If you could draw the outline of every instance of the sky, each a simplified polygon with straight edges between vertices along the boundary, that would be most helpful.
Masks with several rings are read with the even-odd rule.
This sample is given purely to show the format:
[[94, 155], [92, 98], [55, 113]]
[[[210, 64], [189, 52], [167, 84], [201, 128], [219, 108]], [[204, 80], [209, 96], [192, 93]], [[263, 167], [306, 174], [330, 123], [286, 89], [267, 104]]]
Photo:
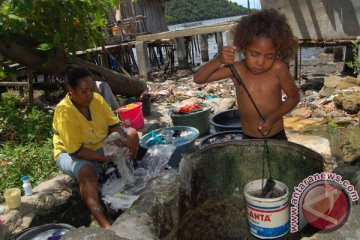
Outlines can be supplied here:
[[[261, 7], [260, 0], [250, 0], [250, 8], [256, 8], [260, 9]], [[246, 1], [248, 0], [230, 0], [230, 1], [238, 3], [238, 4], [244, 6], [242, 7], [247, 7], [248, 2]]]

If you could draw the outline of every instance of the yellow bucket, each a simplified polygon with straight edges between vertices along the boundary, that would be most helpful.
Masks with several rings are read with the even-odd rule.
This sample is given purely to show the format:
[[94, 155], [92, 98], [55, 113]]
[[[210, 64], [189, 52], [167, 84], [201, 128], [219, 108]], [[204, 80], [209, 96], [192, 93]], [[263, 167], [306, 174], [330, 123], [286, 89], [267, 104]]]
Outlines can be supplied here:
[[10, 209], [14, 209], [18, 208], [21, 204], [21, 192], [19, 188], [10, 188], [5, 190], [4, 195], [5, 201], [7, 205]]

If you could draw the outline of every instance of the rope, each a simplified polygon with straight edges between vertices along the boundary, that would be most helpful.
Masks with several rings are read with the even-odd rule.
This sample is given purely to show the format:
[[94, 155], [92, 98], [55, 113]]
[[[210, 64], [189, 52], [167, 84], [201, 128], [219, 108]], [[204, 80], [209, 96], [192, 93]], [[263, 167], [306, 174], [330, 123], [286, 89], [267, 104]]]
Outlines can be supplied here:
[[[230, 65], [227, 65], [230, 69], [233, 75], [239, 84], [239, 85], [243, 87], [243, 88], [253, 105], [260, 118], [264, 121], [266, 121], [267, 117], [267, 116], [262, 114], [256, 104], [247, 88], [241, 78], [234, 65], [232, 64], [228, 64]], [[265, 160], [267, 163], [267, 165], [269, 173], [269, 179], [272, 179], [271, 169], [269, 155], [267, 140], [268, 140], [266, 136], [263, 135], [264, 142], [263, 153], [262, 172], [262, 188], [264, 188], [265, 168]]]
[[248, 96], [254, 107], [260, 117], [263, 121], [266, 121], [267, 118], [266, 115], [262, 115], [260, 111], [252, 97], [247, 88], [242, 80], [235, 67], [233, 64], [231, 64], [227, 66], [231, 68], [230, 69], [233, 75], [239, 84], [239, 85], [243, 87], [244, 90]]

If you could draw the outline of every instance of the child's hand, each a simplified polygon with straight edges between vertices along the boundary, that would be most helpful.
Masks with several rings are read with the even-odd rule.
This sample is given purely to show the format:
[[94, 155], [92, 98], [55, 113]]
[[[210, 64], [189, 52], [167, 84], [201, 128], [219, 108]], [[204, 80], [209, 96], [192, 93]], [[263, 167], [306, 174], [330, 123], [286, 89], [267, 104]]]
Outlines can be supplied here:
[[268, 117], [266, 120], [262, 122], [258, 128], [258, 130], [262, 135], [264, 137], [268, 135], [271, 131], [273, 123], [272, 122]]
[[225, 46], [221, 51], [218, 56], [219, 61], [223, 64], [233, 64], [235, 62], [235, 58], [236, 48], [235, 46]]

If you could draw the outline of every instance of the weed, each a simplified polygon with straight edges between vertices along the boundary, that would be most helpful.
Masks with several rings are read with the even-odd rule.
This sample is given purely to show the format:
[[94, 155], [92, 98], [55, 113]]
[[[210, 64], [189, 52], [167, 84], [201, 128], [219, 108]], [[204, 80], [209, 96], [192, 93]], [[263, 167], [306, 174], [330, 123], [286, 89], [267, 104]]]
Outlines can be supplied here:
[[360, 45], [360, 40], [354, 40], [352, 41], [353, 49], [353, 57], [354, 61], [346, 63], [348, 67], [352, 68], [353, 69], [355, 74], [360, 74], [360, 57], [359, 53]]
[[338, 126], [338, 124], [336, 120], [330, 120], [332, 121], [328, 122], [328, 126], [329, 126], [333, 128], [337, 128]]
[[30, 114], [26, 114], [24, 110], [26, 106], [20, 101], [19, 97], [13, 94], [3, 94], [3, 99], [0, 103], [0, 169], [1, 167], [0, 176], [1, 181], [0, 190], [0, 202], [4, 202], [3, 193], [6, 188], [17, 187], [21, 188], [22, 183], [21, 178], [22, 175], [28, 175], [32, 184], [36, 185], [45, 180], [51, 175], [55, 173], [60, 173], [53, 158], [53, 149], [51, 137], [51, 131], [52, 115], [39, 106], [35, 106]]
[[34, 106], [30, 114], [25, 114], [24, 110], [25, 106], [21, 104], [21, 102], [19, 98], [12, 94], [3, 94], [3, 101], [0, 102], [0, 140], [5, 141], [12, 141], [22, 143], [45, 140], [47, 138], [51, 137], [51, 130], [52, 118], [51, 114], [46, 111], [40, 106]]
[[21, 188], [22, 183], [21, 176], [28, 175], [33, 186], [37, 185], [43, 181], [48, 179], [49, 176], [55, 173], [60, 173], [53, 158], [52, 140], [50, 138], [45, 141], [39, 142], [21, 144], [7, 143], [1, 145], [0, 150], [0, 164], [1, 166], [0, 179], [2, 179], [2, 183], [0, 186], [0, 202], [3, 202], [3, 193], [5, 189], [15, 187]]

